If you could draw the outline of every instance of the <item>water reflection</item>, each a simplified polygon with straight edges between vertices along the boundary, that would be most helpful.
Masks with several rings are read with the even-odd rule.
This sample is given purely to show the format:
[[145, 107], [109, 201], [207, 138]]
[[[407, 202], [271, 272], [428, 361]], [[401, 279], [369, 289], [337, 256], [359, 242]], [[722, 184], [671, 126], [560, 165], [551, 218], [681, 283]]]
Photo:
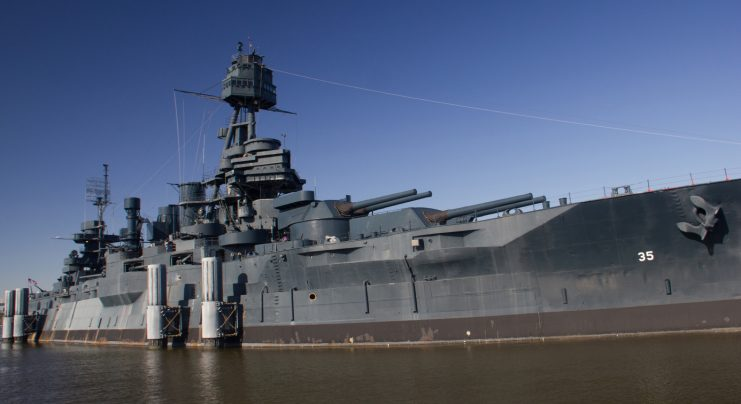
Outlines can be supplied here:
[[147, 401], [153, 401], [158, 402], [162, 399], [161, 395], [163, 382], [163, 376], [162, 351], [158, 350], [148, 350], [144, 355], [144, 361], [142, 369], [146, 379], [142, 386], [144, 396]]
[[741, 334], [709, 335], [613, 339], [609, 340], [505, 345], [488, 345], [371, 349], [271, 350], [266, 351], [179, 349], [163, 351], [138, 348], [65, 345], [41, 346], [3, 346], [0, 350], [0, 377], [3, 381], [0, 401], [117, 402], [170, 402], [187, 403], [232, 402], [420, 402], [493, 402], [614, 402], [618, 401], [683, 402], [728, 402], [741, 395]]
[[199, 388], [201, 401], [208, 402], [222, 402], [220, 385], [219, 357], [221, 352], [211, 349], [207, 350], [203, 350], [197, 353], [197, 358], [198, 374], [197, 379], [199, 384]]

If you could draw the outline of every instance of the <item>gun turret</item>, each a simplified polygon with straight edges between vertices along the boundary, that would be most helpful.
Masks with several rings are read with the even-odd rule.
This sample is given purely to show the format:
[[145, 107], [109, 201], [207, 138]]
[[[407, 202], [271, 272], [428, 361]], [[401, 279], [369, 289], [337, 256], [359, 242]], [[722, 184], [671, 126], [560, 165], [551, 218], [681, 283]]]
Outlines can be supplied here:
[[480, 217], [501, 212], [506, 212], [512, 209], [516, 209], [522, 207], [531, 206], [537, 204], [542, 203], [546, 201], [546, 197], [544, 196], [533, 198], [533, 199], [515, 203], [505, 205], [482, 211], [475, 211], [477, 217]]
[[528, 193], [512, 197], [497, 200], [479, 204], [466, 206], [464, 207], [437, 212], [426, 213], [425, 216], [431, 223], [442, 223], [450, 219], [474, 213], [481, 212], [490, 211], [507, 205], [525, 201], [529, 201], [533, 199], [532, 193]]
[[[344, 216], [350, 216], [354, 214], [360, 214], [355, 212], [368, 207], [376, 205], [384, 204], [388, 202], [407, 197], [412, 196], [417, 194], [417, 190], [414, 189], [396, 193], [374, 198], [356, 202], [340, 202], [335, 205], [339, 213]], [[384, 206], [383, 207], [395, 205], [396, 203]]]
[[373, 211], [382, 209], [388, 207], [405, 203], [425, 198], [432, 196], [432, 191], [428, 191], [419, 194], [413, 195], [408, 196], [373, 205], [372, 205], [352, 211], [353, 215], [363, 215], [369, 213]]

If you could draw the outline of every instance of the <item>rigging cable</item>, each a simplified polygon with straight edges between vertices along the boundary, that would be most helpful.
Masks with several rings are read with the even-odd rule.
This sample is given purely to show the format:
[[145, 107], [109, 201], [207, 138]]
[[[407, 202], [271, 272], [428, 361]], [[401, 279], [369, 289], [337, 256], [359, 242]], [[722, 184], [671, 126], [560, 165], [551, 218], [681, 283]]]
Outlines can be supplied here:
[[737, 141], [697, 136], [683, 135], [657, 131], [636, 129], [578, 121], [501, 110], [455, 103], [401, 94], [348, 84], [319, 78], [272, 68], [273, 71], [292, 76], [306, 79], [337, 86], [384, 95], [417, 101], [460, 108], [522, 118], [552, 122], [572, 125], [626, 132], [663, 137], [695, 141], [699, 141], [737, 145], [741, 145], [741, 141]]
[[[187, 134], [186, 125], [186, 124], [184, 99], [181, 100], [181, 107], [182, 111], [181, 114], [182, 124], [182, 128], [183, 138]], [[182, 168], [180, 172], [181, 173], [180, 178], [180, 182], [182, 185], [183, 181], [183, 176], [186, 170], [186, 158], [182, 158], [181, 163], [182, 161]], [[183, 148], [182, 153], [185, 154], [185, 150], [183, 145]], [[180, 149], [179, 151], [179, 156], [180, 154]]]
[[178, 165], [178, 173], [179, 183], [183, 184], [182, 183], [182, 174], [181, 155], [180, 138], [180, 134], [179, 125], [180, 127], [177, 100], [177, 96], [175, 92], [173, 92], [173, 97], [175, 110], [176, 126], [177, 147]]
[[[204, 111], [200, 125], [198, 129], [199, 138], [195, 153], [194, 168], [198, 168], [199, 158], [200, 158], [202, 173], [201, 174], [205, 180], [205, 165], [206, 133], [206, 126], [210, 124], [215, 113], [221, 110], [224, 104], [215, 109], [210, 111]], [[190, 136], [195, 136], [195, 133]]]
[[[171, 163], [174, 158], [175, 158], [176, 154], [172, 154], [165, 160], [164, 160], [160, 167], [153, 171], [151, 175], [145, 180], [136, 188], [131, 192], [127, 193], [130, 195], [133, 195], [137, 193], [145, 186], [150, 182], [166, 167]], [[193, 141], [195, 137], [198, 132], [194, 131], [183, 143], [182, 147], [185, 148]], [[208, 119], [206, 123], [209, 123], [211, 119], [215, 113], [222, 109], [224, 105], [221, 105], [210, 113], [211, 118]], [[178, 152], [177, 154], [179, 160], [180, 158], [180, 147], [178, 147]], [[180, 183], [183, 183], [182, 173], [180, 173]], [[176, 113], [176, 117], [178, 113], [177, 110], [177, 103], [175, 103]], [[180, 141], [179, 130], [178, 128], [178, 142]], [[176, 126], [178, 122], [176, 118]]]

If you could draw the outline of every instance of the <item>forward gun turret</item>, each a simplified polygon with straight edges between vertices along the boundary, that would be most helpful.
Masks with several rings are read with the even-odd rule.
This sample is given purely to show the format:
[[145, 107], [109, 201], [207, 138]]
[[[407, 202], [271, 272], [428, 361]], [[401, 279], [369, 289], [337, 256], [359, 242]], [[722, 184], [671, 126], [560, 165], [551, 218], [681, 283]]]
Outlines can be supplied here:
[[428, 192], [418, 195], [416, 189], [409, 190], [387, 195], [356, 202], [345, 201], [336, 203], [337, 211], [344, 216], [350, 216], [367, 214], [372, 211], [399, 204], [431, 196], [431, 192]]
[[354, 210], [353, 213], [355, 215], [364, 215], [368, 213], [388, 207], [397, 205], [421, 199], [426, 198], [432, 196], [432, 191], [427, 191], [422, 193], [399, 198], [384, 202], [372, 205], [362, 208]]

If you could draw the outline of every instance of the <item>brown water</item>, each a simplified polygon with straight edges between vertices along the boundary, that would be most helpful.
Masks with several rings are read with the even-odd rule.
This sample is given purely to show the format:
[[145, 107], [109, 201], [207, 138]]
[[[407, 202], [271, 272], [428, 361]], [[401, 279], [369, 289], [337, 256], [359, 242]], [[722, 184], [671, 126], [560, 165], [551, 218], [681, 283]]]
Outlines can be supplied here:
[[650, 337], [626, 337], [601, 340], [518, 344], [359, 349], [271, 350], [260, 351], [235, 349], [219, 350], [186, 349], [158, 351], [130, 347], [65, 345], [21, 346], [3, 345], [0, 351], [0, 402], [171, 402], [175, 403], [238, 402], [371, 402], [375, 403], [396, 402], [693, 402], [741, 402], [741, 334], [715, 334]]

